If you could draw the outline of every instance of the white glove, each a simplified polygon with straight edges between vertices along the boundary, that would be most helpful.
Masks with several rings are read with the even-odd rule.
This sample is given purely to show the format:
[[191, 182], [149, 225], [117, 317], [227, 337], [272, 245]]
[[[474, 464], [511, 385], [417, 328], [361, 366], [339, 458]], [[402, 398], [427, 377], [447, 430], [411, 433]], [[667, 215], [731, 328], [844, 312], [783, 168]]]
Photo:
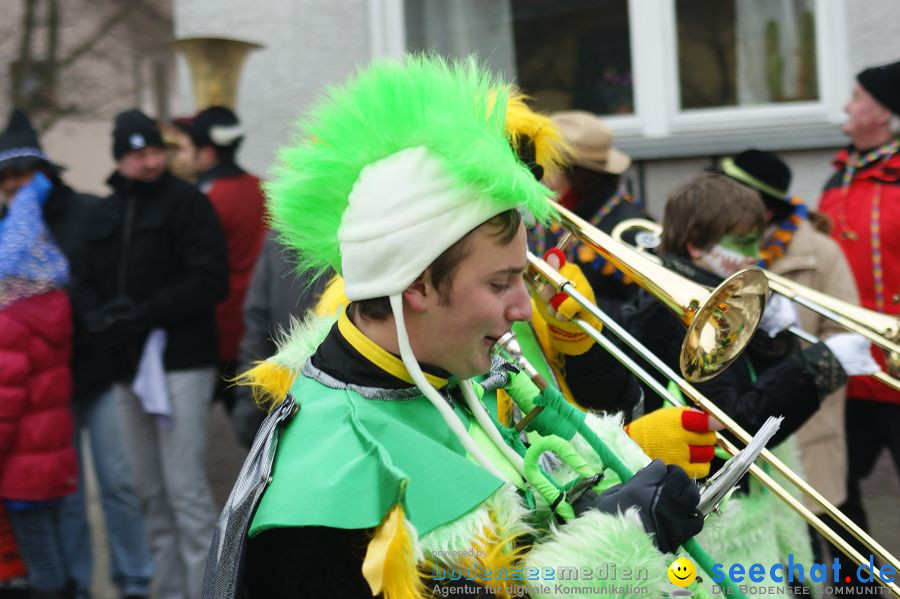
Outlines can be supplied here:
[[870, 341], [859, 334], [849, 332], [837, 334], [828, 338], [824, 342], [840, 363], [848, 376], [870, 375], [880, 370], [880, 366], [873, 358], [870, 351]]
[[796, 308], [794, 302], [782, 295], [773, 293], [768, 300], [759, 327], [771, 337], [775, 337], [779, 333], [798, 324], [799, 320], [798, 313]]

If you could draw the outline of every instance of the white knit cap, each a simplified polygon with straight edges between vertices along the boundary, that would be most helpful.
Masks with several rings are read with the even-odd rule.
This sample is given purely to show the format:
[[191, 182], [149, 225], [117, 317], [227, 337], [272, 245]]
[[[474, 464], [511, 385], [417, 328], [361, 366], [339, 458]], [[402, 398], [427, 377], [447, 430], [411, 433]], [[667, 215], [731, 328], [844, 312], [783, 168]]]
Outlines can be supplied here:
[[[445, 400], [424, 376], [410, 344], [404, 318], [402, 294], [437, 257], [468, 233], [492, 217], [516, 206], [485, 198], [460, 185], [446, 170], [439, 159], [421, 145], [399, 151], [364, 167], [350, 192], [338, 232], [346, 297], [353, 301], [389, 296], [394, 318], [401, 358], [416, 385], [439, 412], [465, 449], [481, 466], [501, 480], [511, 481], [484, 453], [469, 433], [466, 426]], [[495, 444], [500, 437], [492, 423], [486, 430]]]
[[421, 275], [436, 258], [468, 233], [497, 214], [517, 206], [513, 203], [506, 206], [494, 199], [487, 199], [461, 186], [447, 172], [440, 160], [422, 146], [402, 150], [366, 166], [362, 170], [349, 195], [349, 204], [343, 215], [338, 234], [346, 296], [353, 301], [400, 294]]

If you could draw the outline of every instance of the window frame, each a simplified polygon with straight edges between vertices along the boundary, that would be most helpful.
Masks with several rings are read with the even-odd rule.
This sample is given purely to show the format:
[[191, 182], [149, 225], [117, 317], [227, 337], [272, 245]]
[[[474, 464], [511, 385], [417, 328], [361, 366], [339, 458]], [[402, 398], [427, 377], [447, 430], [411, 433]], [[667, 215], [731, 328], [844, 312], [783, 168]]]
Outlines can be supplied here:
[[[831, 0], [815, 0], [817, 71], [819, 87], [819, 101], [737, 107], [708, 108], [681, 110], [679, 106], [679, 79], [676, 26], [675, 0], [628, 0], [631, 57], [634, 83], [633, 91], [635, 111], [633, 115], [603, 115], [604, 121], [619, 138], [664, 138], [731, 130], [738, 131], [769, 127], [789, 128], [793, 126], [835, 125], [844, 121], [843, 107], [850, 94], [845, 3]], [[404, 0], [368, 0], [370, 47], [373, 57], [402, 58], [406, 49], [405, 38]]]

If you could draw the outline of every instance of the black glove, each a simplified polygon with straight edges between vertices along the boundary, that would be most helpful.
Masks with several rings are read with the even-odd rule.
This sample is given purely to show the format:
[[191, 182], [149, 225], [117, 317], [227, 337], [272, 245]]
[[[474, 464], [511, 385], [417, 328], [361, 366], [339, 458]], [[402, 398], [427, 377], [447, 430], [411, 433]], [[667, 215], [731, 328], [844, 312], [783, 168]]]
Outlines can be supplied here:
[[125, 337], [137, 335], [147, 331], [150, 327], [147, 321], [146, 310], [129, 298], [119, 297], [101, 307], [86, 314], [84, 318], [84, 327], [87, 332], [97, 334], [104, 334], [113, 337]]
[[625, 484], [615, 486], [599, 496], [595, 493], [587, 493], [574, 503], [573, 507], [578, 515], [589, 509], [596, 509], [608, 513], [623, 512], [631, 507], [637, 507], [645, 530], [653, 535], [655, 543], [660, 550], [669, 553], [702, 530], [704, 519], [696, 509], [700, 498], [698, 487], [679, 466], [667, 465], [660, 460], [654, 460], [651, 464], [638, 472]]

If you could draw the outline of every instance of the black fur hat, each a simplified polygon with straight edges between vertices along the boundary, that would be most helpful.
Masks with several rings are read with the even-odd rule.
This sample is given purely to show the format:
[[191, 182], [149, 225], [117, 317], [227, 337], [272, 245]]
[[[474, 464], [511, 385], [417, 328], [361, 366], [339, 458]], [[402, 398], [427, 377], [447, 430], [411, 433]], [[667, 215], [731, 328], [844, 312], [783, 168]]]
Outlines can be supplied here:
[[881, 104], [887, 108], [895, 115], [900, 115], [900, 61], [889, 64], [865, 69], [856, 76], [860, 85]]
[[244, 131], [236, 114], [227, 107], [219, 106], [212, 106], [200, 112], [187, 122], [179, 125], [190, 135], [195, 146], [199, 148], [210, 145], [220, 148], [232, 148], [236, 149], [243, 139]]

